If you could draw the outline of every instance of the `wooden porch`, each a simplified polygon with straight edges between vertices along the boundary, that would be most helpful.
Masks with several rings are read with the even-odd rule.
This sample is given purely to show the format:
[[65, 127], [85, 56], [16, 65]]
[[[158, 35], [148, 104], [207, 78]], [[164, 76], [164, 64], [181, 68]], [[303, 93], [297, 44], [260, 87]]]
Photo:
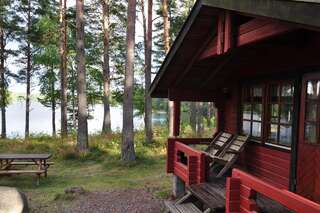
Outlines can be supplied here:
[[167, 155], [167, 172], [172, 173], [180, 178], [185, 182], [187, 194], [179, 200], [175, 202], [167, 202], [166, 204], [170, 212], [207, 212], [270, 212], [274, 213], [281, 212], [300, 212], [305, 213], [316, 212], [320, 212], [320, 205], [299, 195], [291, 192], [284, 188], [276, 186], [253, 175], [248, 171], [237, 169], [233, 169], [231, 177], [215, 178], [210, 177], [209, 164], [209, 157], [201, 150], [190, 147], [196, 145], [208, 145], [211, 139], [207, 138], [202, 139], [168, 138]]

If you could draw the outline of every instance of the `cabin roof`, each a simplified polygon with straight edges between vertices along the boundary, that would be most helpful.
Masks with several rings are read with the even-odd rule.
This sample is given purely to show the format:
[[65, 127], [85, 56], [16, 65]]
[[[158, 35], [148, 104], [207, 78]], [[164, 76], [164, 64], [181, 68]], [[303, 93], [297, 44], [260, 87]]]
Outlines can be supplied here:
[[[222, 60], [220, 56], [210, 59], [210, 61], [196, 61], [195, 55], [204, 48], [203, 45], [216, 36], [217, 29], [218, 15], [221, 10], [228, 10], [241, 15], [247, 15], [253, 17], [269, 18], [295, 24], [303, 28], [312, 29], [320, 29], [320, 0], [229, 0], [198, 0], [195, 4], [193, 8], [171, 48], [160, 68], [149, 90], [151, 97], [168, 98], [169, 94], [169, 89], [174, 88], [175, 92], [180, 91], [185, 93], [189, 90], [193, 90], [201, 83], [208, 73], [201, 74], [198, 70], [205, 69], [211, 69], [216, 61]], [[184, 81], [186, 77], [184, 71], [188, 69], [193, 71], [194, 75], [189, 77], [189, 81]]]

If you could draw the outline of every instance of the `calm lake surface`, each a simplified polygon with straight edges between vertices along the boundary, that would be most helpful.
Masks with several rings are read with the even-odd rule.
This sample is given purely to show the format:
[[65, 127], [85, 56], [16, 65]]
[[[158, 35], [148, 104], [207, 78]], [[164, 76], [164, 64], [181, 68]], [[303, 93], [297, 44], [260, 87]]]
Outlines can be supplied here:
[[[39, 134], [39, 133], [50, 134], [52, 133], [51, 116], [51, 112], [50, 108], [45, 107], [38, 102], [31, 102], [30, 123], [30, 133]], [[11, 104], [7, 108], [7, 133], [8, 137], [24, 137], [25, 121], [25, 102], [16, 102]], [[97, 133], [97, 132], [101, 131], [103, 115], [103, 104], [97, 104], [92, 107], [89, 107], [90, 111], [90, 117], [93, 118], [88, 120], [88, 126], [89, 134]], [[121, 131], [122, 127], [122, 107], [111, 107], [111, 127], [113, 131]], [[166, 113], [158, 113], [154, 114], [153, 121], [154, 124], [158, 124], [166, 122]], [[135, 129], [142, 129], [144, 126], [143, 116], [139, 116], [134, 118], [134, 125]], [[59, 107], [56, 111], [56, 128], [58, 132], [60, 129], [60, 110]]]

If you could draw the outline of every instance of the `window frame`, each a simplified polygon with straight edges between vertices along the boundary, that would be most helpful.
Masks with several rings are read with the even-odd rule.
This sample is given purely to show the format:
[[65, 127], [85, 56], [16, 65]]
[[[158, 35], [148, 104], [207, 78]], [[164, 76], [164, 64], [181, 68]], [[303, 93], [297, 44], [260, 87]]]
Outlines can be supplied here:
[[[315, 146], [320, 146], [320, 92], [319, 90], [319, 95], [317, 99], [315, 100], [308, 100], [307, 90], [308, 88], [308, 82], [313, 80], [318, 81], [320, 82], [320, 74], [318, 73], [312, 73], [304, 75], [302, 84], [301, 107], [300, 127], [300, 133], [301, 131], [300, 137], [300, 141], [302, 141], [304, 145]], [[314, 125], [316, 129], [316, 143], [309, 142], [307, 141], [305, 136], [306, 132], [306, 124], [309, 123], [314, 123], [311, 125]], [[316, 103], [317, 107], [316, 108], [316, 121], [307, 121], [306, 118], [307, 112], [306, 114], [307, 107], [307, 103], [311, 103], [310, 102]]]
[[[256, 86], [260, 86], [262, 89], [262, 99], [261, 104], [262, 104], [261, 127], [261, 137], [257, 138], [257, 137], [250, 136], [251, 141], [257, 142], [257, 143], [274, 147], [287, 150], [291, 150], [292, 145], [294, 141], [294, 135], [293, 130], [295, 121], [292, 119], [291, 123], [283, 123], [279, 120], [281, 120], [281, 113], [280, 109], [282, 104], [288, 102], [284, 101], [281, 101], [281, 95], [281, 90], [283, 85], [290, 84], [293, 88], [292, 100], [290, 104], [292, 108], [292, 115], [294, 115], [295, 101], [296, 88], [295, 81], [291, 79], [287, 80], [277, 80], [256, 82], [250, 83], [252, 82], [247, 82], [241, 85], [240, 111], [240, 133], [244, 134], [243, 131], [243, 121], [247, 121], [247, 119], [243, 119], [243, 107], [246, 102], [244, 102], [243, 94], [244, 89], [253, 88]], [[277, 100], [278, 107], [278, 121], [276, 122], [277, 128], [277, 143], [270, 142], [269, 137], [270, 125], [275, 122], [271, 122], [271, 108], [272, 102], [270, 89], [272, 85], [276, 85], [280, 87], [279, 90], [280, 96], [276, 97], [280, 100]], [[280, 129], [281, 125], [284, 126], [291, 126], [291, 142], [289, 145], [281, 144], [279, 139], [280, 137]], [[252, 132], [252, 124], [250, 130], [250, 135]]]
[[[250, 135], [252, 135], [253, 123], [260, 123], [261, 129], [260, 137], [250, 136], [253, 139], [258, 141], [263, 138], [263, 124], [262, 126], [264, 115], [263, 117], [264, 107], [263, 101], [264, 94], [264, 90], [263, 86], [259, 87], [261, 88], [261, 101], [254, 101], [255, 97], [253, 94], [253, 89], [259, 85], [261, 84], [251, 84], [250, 91], [250, 101], [243, 101], [244, 91], [242, 87], [241, 92], [241, 133], [243, 133], [243, 122], [246, 121], [246, 122], [250, 122]], [[253, 117], [253, 109], [255, 104], [260, 104], [261, 102], [261, 120], [254, 120]], [[244, 103], [248, 105], [250, 105], [250, 119], [243, 118], [243, 107]]]

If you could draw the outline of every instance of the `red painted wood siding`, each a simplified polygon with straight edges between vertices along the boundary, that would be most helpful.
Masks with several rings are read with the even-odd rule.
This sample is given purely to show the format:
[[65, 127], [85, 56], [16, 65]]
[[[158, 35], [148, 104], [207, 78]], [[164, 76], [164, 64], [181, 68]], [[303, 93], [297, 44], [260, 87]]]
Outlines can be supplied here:
[[300, 143], [299, 148], [298, 158], [299, 158], [298, 164], [297, 187], [297, 192], [302, 195], [306, 197], [315, 201], [320, 202], [320, 150], [317, 146], [311, 145], [301, 145]]
[[[290, 165], [290, 159], [291, 154], [286, 151], [281, 151], [271, 148], [260, 145], [250, 141], [244, 152], [238, 161], [238, 165], [245, 167], [255, 175], [264, 180], [278, 187], [289, 189]], [[235, 87], [230, 93], [230, 97], [228, 97], [226, 101], [223, 105], [224, 116], [223, 121], [224, 131], [236, 134], [238, 133], [238, 118], [240, 109], [238, 108], [240, 103], [240, 90]]]
[[224, 118], [222, 119], [223, 121], [224, 131], [235, 134], [238, 132], [238, 116], [239, 96], [238, 91], [235, 87], [228, 95], [228, 97], [223, 105], [222, 105], [224, 108], [223, 113], [224, 111]]
[[279, 151], [274, 149], [253, 144], [253, 142], [246, 147], [244, 157], [245, 167], [253, 174], [265, 181], [269, 182], [275, 186], [287, 189], [289, 188], [290, 166], [290, 159], [291, 154], [286, 152]]

